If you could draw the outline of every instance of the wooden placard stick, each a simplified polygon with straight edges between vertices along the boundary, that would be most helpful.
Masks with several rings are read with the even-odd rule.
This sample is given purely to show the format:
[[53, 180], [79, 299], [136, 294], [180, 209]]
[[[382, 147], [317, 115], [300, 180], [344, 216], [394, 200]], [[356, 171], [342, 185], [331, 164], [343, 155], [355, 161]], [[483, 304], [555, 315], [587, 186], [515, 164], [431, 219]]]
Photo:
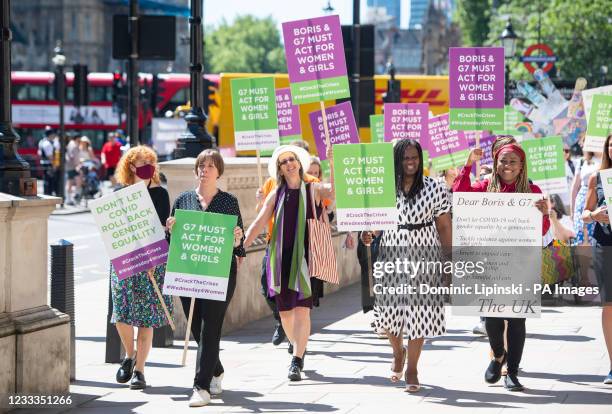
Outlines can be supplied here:
[[168, 321], [172, 330], [175, 331], [175, 326], [164, 301], [158, 285], [154, 277], [154, 269], [150, 269], [146, 272], [153, 286]]
[[186, 329], [185, 339], [183, 352], [181, 365], [184, 366], [186, 365], [186, 358], [188, 349], [190, 333], [191, 326], [193, 317], [193, 313], [195, 304], [195, 299], [193, 296], [191, 299], [188, 318], [187, 322]]

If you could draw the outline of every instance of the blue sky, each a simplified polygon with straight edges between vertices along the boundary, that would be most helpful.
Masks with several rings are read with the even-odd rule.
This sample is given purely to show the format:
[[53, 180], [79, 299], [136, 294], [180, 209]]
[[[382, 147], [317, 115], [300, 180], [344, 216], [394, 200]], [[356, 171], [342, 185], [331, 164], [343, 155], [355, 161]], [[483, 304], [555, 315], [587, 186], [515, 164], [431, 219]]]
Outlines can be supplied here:
[[[217, 25], [224, 17], [228, 22], [232, 22], [237, 15], [250, 14], [260, 17], [265, 17], [270, 15], [279, 23], [279, 29], [282, 22], [302, 19], [324, 15], [323, 9], [327, 4], [327, 0], [206, 0], [204, 3], [204, 17], [206, 25]], [[351, 24], [353, 13], [353, 0], [331, 0], [331, 5], [335, 10], [333, 14], [338, 14], [342, 24]], [[362, 22], [365, 17], [366, 0], [361, 0], [361, 16]]]

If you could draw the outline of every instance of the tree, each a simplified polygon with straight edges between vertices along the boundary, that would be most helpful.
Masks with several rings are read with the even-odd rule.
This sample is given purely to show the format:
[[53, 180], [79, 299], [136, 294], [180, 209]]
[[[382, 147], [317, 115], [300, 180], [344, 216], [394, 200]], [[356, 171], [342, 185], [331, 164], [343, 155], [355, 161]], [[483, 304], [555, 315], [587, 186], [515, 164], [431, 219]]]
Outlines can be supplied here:
[[207, 30], [205, 49], [205, 71], [210, 73], [231, 72], [240, 72], [263, 73], [286, 72], [285, 56], [276, 22], [270, 17], [259, 19], [251, 15], [237, 16], [233, 23], [229, 24], [224, 19], [218, 27]]
[[490, 0], [459, 0], [457, 3], [456, 20], [458, 21], [461, 32], [462, 41], [464, 46], [484, 46], [489, 34], [489, 24], [491, 16], [491, 10], [492, 8]]
[[[508, 17], [512, 17], [512, 22], [515, 32], [521, 37], [517, 46], [517, 54], [521, 54], [530, 45], [538, 42], [538, 20], [541, 19], [540, 41], [549, 45], [557, 57], [556, 67], [558, 77], [567, 80], [573, 80], [579, 77], [586, 77], [591, 87], [597, 83], [601, 65], [608, 65], [612, 49], [609, 42], [612, 37], [612, 26], [609, 21], [611, 8], [609, 0], [548, 0], [544, 1], [522, 0], [507, 0], [497, 10], [492, 17], [490, 23], [489, 44], [500, 44], [497, 39], [504, 27]], [[517, 60], [510, 62], [512, 79], [523, 79], [532, 80], [532, 77], [521, 62]]]

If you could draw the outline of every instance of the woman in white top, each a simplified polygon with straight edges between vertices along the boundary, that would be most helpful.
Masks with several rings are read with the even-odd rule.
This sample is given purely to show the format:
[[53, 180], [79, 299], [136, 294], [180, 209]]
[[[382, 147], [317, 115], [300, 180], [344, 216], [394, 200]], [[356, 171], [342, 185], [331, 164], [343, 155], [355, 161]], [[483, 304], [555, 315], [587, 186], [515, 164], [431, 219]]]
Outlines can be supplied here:
[[[574, 230], [576, 234], [574, 245], [580, 245], [585, 244], [592, 245], [593, 241], [592, 237], [594, 227], [592, 223], [586, 225], [582, 219], [582, 213], [584, 208], [589, 177], [599, 169], [600, 162], [593, 152], [585, 152], [584, 156], [577, 164], [572, 188], [571, 209], [573, 212]], [[586, 230], [587, 235], [584, 234]]]

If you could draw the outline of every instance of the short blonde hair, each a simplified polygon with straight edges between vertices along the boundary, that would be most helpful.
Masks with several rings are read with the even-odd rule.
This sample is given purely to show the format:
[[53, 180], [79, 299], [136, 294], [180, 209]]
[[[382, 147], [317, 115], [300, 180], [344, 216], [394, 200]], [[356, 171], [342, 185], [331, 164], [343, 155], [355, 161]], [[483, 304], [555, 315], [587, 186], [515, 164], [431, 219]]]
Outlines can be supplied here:
[[143, 160], [155, 167], [154, 175], [151, 179], [152, 182], [156, 184], [160, 184], [159, 168], [157, 164], [157, 155], [153, 149], [144, 145], [139, 145], [128, 150], [121, 158], [116, 169], [115, 176], [118, 182], [123, 185], [130, 185], [135, 183], [135, 175], [130, 166], [134, 164], [137, 160]]
[[198, 167], [200, 164], [209, 160], [213, 162], [219, 173], [219, 177], [221, 177], [224, 171], [224, 163], [223, 159], [221, 155], [217, 150], [211, 149], [204, 150], [197, 156], [194, 167], [194, 170], [197, 175], [198, 171]]

